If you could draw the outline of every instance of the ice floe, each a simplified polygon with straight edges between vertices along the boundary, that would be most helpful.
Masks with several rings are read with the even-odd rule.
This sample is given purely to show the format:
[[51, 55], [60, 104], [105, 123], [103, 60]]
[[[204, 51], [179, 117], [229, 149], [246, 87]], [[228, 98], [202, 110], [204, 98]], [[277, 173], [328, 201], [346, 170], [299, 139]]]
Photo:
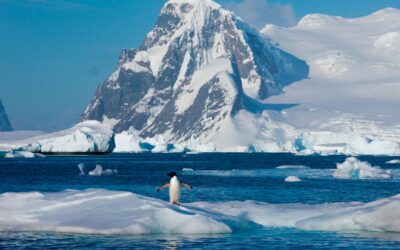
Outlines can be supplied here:
[[337, 169], [335, 169], [333, 173], [333, 177], [340, 179], [365, 179], [369, 178], [376, 179], [385, 179], [392, 178], [391, 170], [384, 170], [379, 167], [375, 166], [371, 166], [368, 162], [361, 161], [354, 157], [349, 157], [343, 163], [337, 164]]
[[128, 192], [111, 191], [99, 189], [90, 189], [85, 191], [68, 190], [56, 193], [41, 193], [37, 192], [19, 193], [5, 193], [0, 195], [0, 231], [12, 231], [16, 232], [29, 231], [56, 232], [86, 234], [120, 235], [167, 234], [203, 234], [230, 233], [242, 228], [250, 230], [249, 225], [271, 227], [294, 227], [306, 230], [359, 231], [400, 232], [400, 195], [365, 203], [357, 202], [329, 203], [313, 205], [303, 204], [272, 204], [254, 201], [230, 201], [214, 203], [206, 202], [199, 202], [184, 204], [180, 206], [172, 205], [164, 201]]
[[175, 206], [163, 201], [127, 192], [115, 192], [103, 190], [96, 190], [76, 191], [69, 190], [59, 193], [52, 193], [44, 194], [36, 192], [24, 193], [7, 193], [0, 195], [0, 231], [35, 231], [92, 234], [118, 235], [122, 234], [129, 235], [158, 234], [197, 234], [228, 233], [232, 231], [229, 226], [212, 218], [212, 216], [182, 207]]

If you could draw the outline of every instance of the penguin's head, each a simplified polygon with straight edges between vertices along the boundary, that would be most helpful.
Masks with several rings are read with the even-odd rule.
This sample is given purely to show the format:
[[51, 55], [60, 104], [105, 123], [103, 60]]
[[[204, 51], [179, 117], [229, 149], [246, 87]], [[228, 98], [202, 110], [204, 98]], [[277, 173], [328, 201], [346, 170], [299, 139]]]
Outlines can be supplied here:
[[173, 177], [177, 175], [176, 172], [171, 172], [167, 175], [172, 178]]

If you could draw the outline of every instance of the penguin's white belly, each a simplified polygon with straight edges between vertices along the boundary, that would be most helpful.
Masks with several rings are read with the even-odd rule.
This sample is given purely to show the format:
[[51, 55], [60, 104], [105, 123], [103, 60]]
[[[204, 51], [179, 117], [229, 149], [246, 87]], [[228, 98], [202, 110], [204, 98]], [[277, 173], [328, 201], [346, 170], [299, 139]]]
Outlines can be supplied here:
[[175, 177], [171, 179], [170, 183], [169, 192], [170, 202], [173, 203], [179, 203], [180, 201], [180, 195], [181, 189], [179, 180]]

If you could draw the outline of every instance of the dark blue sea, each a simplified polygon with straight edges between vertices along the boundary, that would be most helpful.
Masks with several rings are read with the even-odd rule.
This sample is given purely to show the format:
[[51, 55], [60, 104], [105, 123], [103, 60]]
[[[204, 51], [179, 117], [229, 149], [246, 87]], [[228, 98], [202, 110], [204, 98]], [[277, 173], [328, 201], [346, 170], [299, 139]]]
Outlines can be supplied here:
[[[168, 181], [167, 172], [176, 171], [182, 180], [193, 185], [194, 190], [183, 190], [182, 203], [202, 201], [210, 202], [251, 200], [277, 204], [289, 203], [316, 204], [339, 202], [367, 202], [400, 194], [399, 164], [385, 164], [393, 158], [368, 156], [357, 157], [374, 165], [393, 170], [395, 178], [382, 180], [356, 180], [352, 179], [342, 180], [332, 178], [332, 170], [347, 158], [343, 156], [297, 156], [289, 154], [118, 154], [91, 156], [49, 156], [45, 158], [23, 159], [0, 159], [0, 194], [10, 192], [29, 192], [56, 193], [68, 189], [83, 190], [97, 188], [119, 191], [127, 191], [163, 200], [168, 200], [168, 192], [155, 192], [158, 187]], [[400, 248], [400, 234], [379, 232], [331, 232], [307, 231], [294, 228], [258, 228], [225, 234], [203, 235], [166, 235], [120, 236], [68, 234], [51, 232], [0, 232], [0, 249], [179, 249], [346, 249], [391, 249]], [[116, 169], [118, 174], [107, 176], [99, 176], [79, 175], [78, 163], [83, 163], [88, 170], [95, 168], [96, 164], [101, 164], [104, 169]], [[275, 169], [283, 165], [303, 165], [311, 169]], [[293, 183], [283, 182], [288, 175], [299, 176], [304, 181]]]

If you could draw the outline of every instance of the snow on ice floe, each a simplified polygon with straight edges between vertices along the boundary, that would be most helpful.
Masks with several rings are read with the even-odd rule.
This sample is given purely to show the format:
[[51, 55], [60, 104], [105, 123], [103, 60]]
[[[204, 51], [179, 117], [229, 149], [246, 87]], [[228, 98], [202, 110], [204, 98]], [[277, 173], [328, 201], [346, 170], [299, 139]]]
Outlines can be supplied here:
[[164, 201], [128, 192], [122, 192], [97, 189], [90, 189], [85, 191], [68, 190], [57, 193], [41, 193], [37, 192], [21, 193], [5, 193], [0, 195], [0, 231], [33, 231], [87, 234], [119, 235], [170, 234], [202, 234], [231, 233], [244, 228], [249, 229], [249, 222], [266, 227], [294, 227], [306, 230], [361, 231], [400, 232], [400, 195], [365, 203], [357, 202], [335, 203], [328, 203], [315, 205], [301, 204], [272, 204], [254, 201], [230, 201], [214, 203], [204, 202], [199, 202], [184, 204], [180, 206], [171, 205]]
[[103, 190], [96, 190], [76, 191], [68, 190], [60, 193], [48, 193], [44, 194], [36, 192], [24, 193], [7, 193], [0, 195], [0, 231], [37, 231], [70, 233], [116, 235], [122, 234], [131, 235], [156, 234], [197, 234], [230, 233], [232, 228], [214, 218], [211, 214], [204, 213], [182, 207], [175, 206], [163, 201], [127, 192], [115, 192]]
[[298, 204], [271, 204], [253, 201], [237, 202], [205, 203], [194, 203], [198, 206], [232, 216], [238, 216], [244, 220], [249, 220], [266, 227], [294, 227], [307, 230], [347, 231], [368, 231], [391, 232], [400, 232], [400, 195], [395, 196], [367, 203], [354, 202], [342, 203], [329, 203], [316, 205]]
[[368, 162], [361, 161], [354, 157], [349, 157], [343, 163], [337, 164], [337, 169], [333, 173], [333, 177], [340, 179], [387, 179], [392, 178], [392, 174], [390, 170], [384, 170], [379, 167], [375, 166], [371, 166]]
[[288, 182], [300, 182], [302, 181], [299, 177], [295, 176], [289, 176], [283, 181]]

